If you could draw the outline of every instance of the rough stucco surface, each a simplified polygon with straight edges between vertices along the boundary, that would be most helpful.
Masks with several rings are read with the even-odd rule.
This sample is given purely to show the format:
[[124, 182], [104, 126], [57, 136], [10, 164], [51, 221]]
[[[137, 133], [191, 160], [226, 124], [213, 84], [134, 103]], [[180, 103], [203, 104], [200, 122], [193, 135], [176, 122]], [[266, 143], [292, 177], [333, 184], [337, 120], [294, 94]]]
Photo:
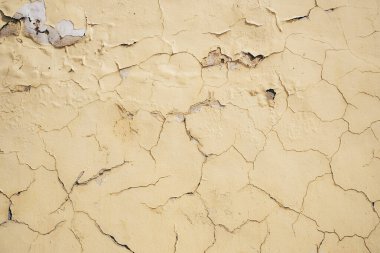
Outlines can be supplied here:
[[0, 156], [0, 253], [104, 253], [108, 252], [163, 253], [171, 252], [244, 253], [250, 252], [273, 253], [380, 253], [380, 2], [376, 0], [192, 0], [107, 0], [48, 0], [30, 3], [26, 0], [0, 0]]

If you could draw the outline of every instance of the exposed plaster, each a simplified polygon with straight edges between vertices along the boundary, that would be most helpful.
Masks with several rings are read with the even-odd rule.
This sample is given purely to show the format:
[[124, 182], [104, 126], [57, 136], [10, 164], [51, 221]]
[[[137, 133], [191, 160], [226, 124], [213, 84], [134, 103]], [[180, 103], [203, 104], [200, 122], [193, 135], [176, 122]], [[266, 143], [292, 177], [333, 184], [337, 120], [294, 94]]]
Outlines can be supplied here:
[[35, 0], [20, 7], [12, 17], [6, 17], [10, 19], [0, 30], [0, 38], [10, 36], [18, 36], [21, 28], [20, 23], [23, 22], [23, 32], [26, 36], [31, 38], [38, 43], [44, 45], [49, 43], [55, 47], [59, 48], [72, 45], [82, 39], [85, 35], [85, 29], [74, 29], [74, 24], [68, 20], [60, 20], [54, 27], [46, 24], [46, 5], [44, 0]]

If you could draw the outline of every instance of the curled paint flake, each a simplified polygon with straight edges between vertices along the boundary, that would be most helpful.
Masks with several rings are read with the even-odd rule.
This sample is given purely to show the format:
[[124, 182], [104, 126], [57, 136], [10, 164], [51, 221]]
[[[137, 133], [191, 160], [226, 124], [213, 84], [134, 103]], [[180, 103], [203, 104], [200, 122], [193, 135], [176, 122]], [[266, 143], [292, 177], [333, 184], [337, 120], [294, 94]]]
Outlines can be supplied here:
[[[12, 19], [17, 20], [22, 20], [24, 25], [23, 26], [23, 31], [26, 36], [32, 38], [36, 42], [40, 44], [45, 45], [50, 44], [58, 48], [72, 45], [82, 39], [85, 35], [85, 29], [75, 29], [74, 25], [71, 21], [67, 20], [62, 20], [55, 25], [55, 27], [45, 24], [46, 20], [46, 8], [44, 0], [37, 0], [31, 2], [24, 5], [13, 15]], [[7, 32], [7, 35], [17, 35], [19, 34]], [[5, 26], [9, 26], [8, 22]]]
[[85, 30], [83, 29], [76, 29], [75, 30], [74, 25], [71, 21], [67, 20], [62, 20], [56, 24], [55, 28], [58, 32], [61, 37], [69, 36], [73, 36], [80, 37], [85, 35]]

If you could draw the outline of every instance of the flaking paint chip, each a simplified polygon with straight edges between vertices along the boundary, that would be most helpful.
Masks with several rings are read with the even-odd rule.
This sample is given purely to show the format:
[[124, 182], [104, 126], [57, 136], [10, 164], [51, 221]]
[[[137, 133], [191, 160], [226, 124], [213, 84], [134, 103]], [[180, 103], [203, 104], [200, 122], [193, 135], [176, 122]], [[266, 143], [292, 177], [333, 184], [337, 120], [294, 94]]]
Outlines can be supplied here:
[[44, 0], [35, 0], [28, 3], [19, 8], [8, 23], [3, 26], [0, 31], [0, 38], [13, 35], [18, 36], [19, 32], [20, 21], [22, 21], [22, 25], [23, 33], [37, 43], [44, 45], [50, 44], [58, 48], [73, 45], [85, 36], [85, 29], [75, 29], [73, 23], [68, 20], [61, 20], [54, 26], [46, 24], [46, 5]]

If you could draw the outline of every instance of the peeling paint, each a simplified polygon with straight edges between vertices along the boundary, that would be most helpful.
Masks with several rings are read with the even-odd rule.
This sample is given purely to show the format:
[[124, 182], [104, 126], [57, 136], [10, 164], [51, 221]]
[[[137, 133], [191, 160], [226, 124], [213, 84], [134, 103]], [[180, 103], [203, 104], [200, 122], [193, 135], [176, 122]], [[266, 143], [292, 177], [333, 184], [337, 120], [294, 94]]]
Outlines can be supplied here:
[[55, 27], [46, 24], [46, 5], [44, 0], [31, 0], [31, 2], [20, 7], [12, 17], [12, 20], [5, 24], [0, 31], [0, 38], [13, 35], [18, 37], [20, 29], [20, 20], [23, 24], [23, 33], [38, 43], [44, 45], [49, 43], [58, 48], [73, 45], [85, 36], [85, 29], [74, 29], [74, 24], [68, 20], [62, 20], [55, 25]]
[[91, 253], [118, 252], [155, 253], [180, 252], [202, 253], [245, 252], [268, 253], [314, 253], [380, 252], [380, 54], [378, 49], [380, 25], [379, 4], [376, 0], [266, 0], [184, 1], [157, 0], [105, 1], [83, 0], [13, 0], [0, 3], [0, 253]]

